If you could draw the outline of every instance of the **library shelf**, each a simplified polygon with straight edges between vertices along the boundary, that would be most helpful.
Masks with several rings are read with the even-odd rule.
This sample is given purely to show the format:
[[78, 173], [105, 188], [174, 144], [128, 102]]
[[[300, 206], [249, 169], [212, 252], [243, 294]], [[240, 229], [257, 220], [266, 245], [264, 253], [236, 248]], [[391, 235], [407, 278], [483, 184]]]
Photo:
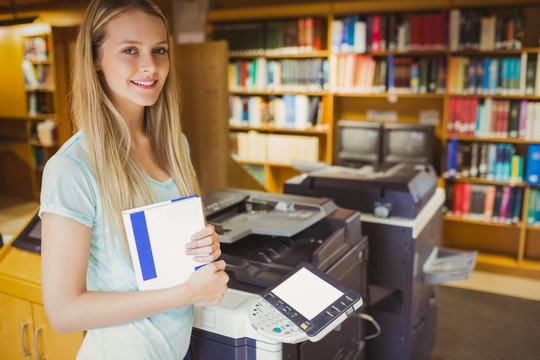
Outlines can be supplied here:
[[516, 138], [507, 138], [485, 137], [478, 137], [456, 134], [448, 134], [448, 138], [452, 138], [468, 142], [481, 142], [500, 143], [523, 144], [535, 144], [540, 143], [540, 139], [527, 140]]
[[[25, 144], [12, 149], [11, 153], [4, 151], [0, 160], [0, 168], [2, 172], [9, 171], [13, 176], [3, 182], [1, 191], [17, 197], [39, 199], [43, 167], [46, 162], [56, 151], [61, 144], [71, 136], [71, 132], [66, 103], [68, 95], [69, 57], [69, 50], [76, 37], [77, 27], [59, 27], [41, 23], [40, 26], [26, 25], [17, 30], [11, 29], [13, 36], [7, 37], [10, 45], [21, 50], [12, 60], [17, 81], [14, 85], [9, 104], [0, 113], [0, 138], [15, 140]], [[44, 125], [52, 131], [43, 143], [38, 140], [38, 128]], [[40, 131], [41, 135], [46, 134]]]
[[443, 100], [446, 96], [444, 94], [432, 93], [423, 93], [401, 92], [392, 92], [370, 93], [362, 93], [354, 92], [336, 91], [333, 95], [340, 97], [350, 97], [373, 98], [380, 98], [384, 99], [391, 98], [408, 98], [431, 99], [439, 99]]
[[329, 52], [325, 50], [313, 51], [306, 51], [296, 50], [299, 52], [292, 52], [288, 54], [279, 54], [271, 52], [269, 53], [264, 52], [252, 53], [251, 51], [243, 52], [232, 52], [228, 55], [230, 59], [248, 59], [252, 58], [263, 57], [268, 59], [272, 59], [307, 58], [325, 58], [329, 56]]
[[[537, 187], [521, 182], [497, 181], [475, 178], [446, 179], [442, 176], [445, 165], [445, 146], [452, 139], [465, 143], [490, 143], [498, 145], [509, 144], [515, 147], [518, 154], [524, 157], [529, 145], [540, 143], [540, 139], [534, 138], [486, 136], [482, 137], [455, 133], [448, 129], [452, 99], [476, 98], [480, 103], [499, 100], [514, 102], [525, 100], [531, 103], [540, 103], [540, 88], [531, 93], [513, 89], [499, 93], [473, 93], [465, 89], [461, 91], [453, 91], [449, 89], [450, 65], [451, 58], [460, 57], [477, 60], [487, 57], [502, 60], [506, 58], [518, 59], [526, 55], [528, 61], [540, 64], [540, 51], [538, 17], [540, 13], [540, 5], [537, 0], [428, 0], [410, 1], [392, 0], [384, 1], [369, 0], [365, 1], [340, 1], [309, 4], [266, 5], [244, 8], [239, 7], [215, 9], [208, 13], [209, 28], [218, 23], [279, 20], [310, 16], [319, 17], [325, 21], [327, 38], [320, 51], [320, 58], [329, 60], [330, 66], [329, 87], [321, 93], [307, 93], [311, 95], [322, 95], [326, 97], [324, 109], [325, 122], [329, 129], [326, 135], [327, 142], [320, 159], [332, 164], [335, 154], [336, 122], [341, 119], [369, 121], [368, 110], [386, 110], [399, 113], [398, 122], [418, 122], [420, 110], [434, 111], [441, 115], [434, 129], [440, 146], [436, 151], [436, 156], [441, 160], [439, 186], [443, 187], [449, 182], [468, 182], [474, 185], [519, 188], [523, 191], [522, 218], [516, 223], [511, 225], [479, 221], [444, 215], [443, 228], [444, 245], [461, 249], [479, 251], [478, 268], [530, 277], [540, 278], [540, 231], [535, 227], [526, 225], [523, 219], [527, 205], [529, 190]], [[467, 16], [473, 11], [488, 13], [506, 20], [519, 11], [519, 18], [524, 24], [522, 42], [514, 48], [495, 48], [477, 49], [461, 44], [456, 49], [448, 36], [443, 48], [436, 42], [430, 47], [398, 47], [373, 51], [367, 49], [360, 54], [333, 48], [332, 26], [334, 21], [357, 15], [364, 19], [374, 15], [404, 17], [429, 14], [445, 16], [446, 25], [450, 25], [452, 10], [458, 10]], [[414, 62], [429, 61], [432, 68], [436, 60], [442, 62], [443, 74], [437, 74], [436, 82], [442, 80], [442, 84], [430, 85], [429, 91], [406, 91], [406, 87], [392, 92], [389, 86], [382, 90], [374, 82], [371, 87], [335, 86], [340, 74], [332, 72], [332, 61], [341, 57], [346, 58], [350, 53], [375, 60], [376, 64], [392, 59], [407, 60]], [[280, 181], [284, 182], [287, 178], [273, 172], [280, 167], [262, 161], [259, 165], [265, 167], [265, 174], [273, 180], [272, 191], [281, 192]], [[272, 96], [276, 93], [264, 92], [241, 92], [231, 89], [229, 94], [245, 96]], [[261, 55], [268, 59], [279, 60], [303, 56], [312, 57], [313, 53], [298, 55]], [[310, 130], [301, 130], [292, 134], [308, 135]], [[241, 58], [231, 50], [230, 60]], [[263, 128], [253, 127], [248, 129], [269, 133]], [[233, 127], [232, 131], [246, 131], [241, 127]]]
[[284, 91], [286, 90], [280, 91], [257, 91], [235, 90], [233, 89], [228, 92], [233, 95], [254, 96], [258, 95], [265, 96], [279, 95], [290, 94], [301, 94], [311, 96], [321, 96], [329, 94], [327, 91]]
[[252, 130], [260, 132], [276, 133], [280, 133], [301, 134], [326, 135], [330, 134], [329, 133], [329, 129], [320, 128], [322, 129], [316, 128], [305, 129], [301, 130], [297, 129], [292, 129], [269, 127], [257, 127], [229, 126], [230, 130], [237, 131], [248, 131]]

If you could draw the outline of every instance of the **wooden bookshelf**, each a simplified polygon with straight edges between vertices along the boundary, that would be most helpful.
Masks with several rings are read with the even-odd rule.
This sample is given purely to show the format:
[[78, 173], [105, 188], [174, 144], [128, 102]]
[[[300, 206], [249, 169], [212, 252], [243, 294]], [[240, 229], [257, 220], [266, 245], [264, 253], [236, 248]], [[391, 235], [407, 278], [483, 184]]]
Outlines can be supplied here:
[[[12, 48], [10, 59], [1, 59], [7, 62], [12, 73], [9, 85], [10, 91], [3, 89], [5, 103], [0, 112], [0, 150], [0, 167], [3, 173], [11, 175], [0, 180], [0, 192], [22, 198], [39, 199], [42, 173], [45, 162], [56, 152], [59, 146], [69, 138], [71, 131], [67, 110], [69, 63], [70, 44], [75, 40], [76, 27], [42, 27], [23, 26], [8, 28], [9, 36], [4, 37], [3, 47]], [[55, 143], [43, 143], [38, 139], [37, 126], [45, 121], [54, 121], [56, 138]]]
[[[444, 49], [386, 50], [362, 54], [377, 59], [408, 57], [416, 59], [443, 57], [447, 71], [451, 57], [461, 56], [473, 58], [494, 57], [518, 57], [525, 51], [533, 61], [540, 61], [540, 45], [538, 41], [540, 26], [537, 20], [540, 15], [540, 5], [537, 0], [423, 0], [410, 2], [397, 0], [379, 1], [370, 0], [366, 1], [344, 1], [269, 5], [267, 1], [256, 7], [247, 7], [245, 2], [237, 1], [230, 6], [218, 1], [217, 8], [208, 13], [210, 34], [214, 24], [249, 21], [269, 21], [275, 19], [299, 18], [308, 15], [325, 17], [327, 26], [327, 42], [317, 56], [330, 60], [343, 53], [332, 49], [332, 22], [350, 15], [397, 14], [407, 15], [446, 12], [448, 23], [451, 9], [471, 10], [482, 9], [497, 13], [512, 12], [514, 8], [520, 9], [525, 24], [523, 42], [520, 49], [503, 49], [481, 50], [462, 49], [450, 50], [448, 38]], [[451, 98], [499, 99], [512, 101], [527, 100], [537, 103], [540, 99], [538, 94], [488, 94], [448, 93], [448, 78], [444, 90], [424, 93], [383, 91], [379, 92], [347, 91], [330, 87], [324, 91], [326, 98], [325, 110], [327, 131], [327, 141], [319, 159], [330, 164], [334, 162], [336, 124], [339, 119], [368, 121], [368, 109], [396, 111], [400, 122], [407, 123], [418, 123], [420, 110], [433, 110], [439, 113], [439, 121], [435, 128], [438, 146], [435, 151], [436, 167], [443, 175], [445, 163], [445, 146], [451, 137], [463, 142], [509, 143], [519, 148], [522, 154], [530, 144], [538, 143], [539, 139], [530, 139], [487, 137], [483, 138], [462, 134], [452, 134], [447, 131]], [[523, 218], [516, 224], [489, 223], [458, 217], [446, 217], [444, 221], [444, 245], [467, 250], [479, 250], [478, 268], [505, 273], [540, 278], [540, 230], [536, 227], [526, 225]], [[282, 166], [262, 161], [257, 164], [264, 168], [265, 176], [272, 180], [272, 188], [267, 190], [280, 192], [283, 183], [291, 175], [290, 171], [284, 172]], [[520, 187], [524, 190], [523, 212], [527, 206], [526, 201], [530, 187], [523, 182], [511, 183], [475, 178], [452, 179], [473, 184], [501, 186], [509, 185]], [[286, 133], [291, 130], [254, 127], [230, 126], [231, 132], [244, 132], [248, 130]], [[244, 96], [273, 96], [277, 93], [235, 90], [229, 93]], [[274, 58], [283, 59], [315, 56], [314, 54], [292, 55], [286, 54]], [[311, 134], [313, 130], [292, 130], [291, 134]], [[439, 186], [444, 187], [447, 182], [441, 175]], [[235, 55], [231, 59], [242, 58]]]

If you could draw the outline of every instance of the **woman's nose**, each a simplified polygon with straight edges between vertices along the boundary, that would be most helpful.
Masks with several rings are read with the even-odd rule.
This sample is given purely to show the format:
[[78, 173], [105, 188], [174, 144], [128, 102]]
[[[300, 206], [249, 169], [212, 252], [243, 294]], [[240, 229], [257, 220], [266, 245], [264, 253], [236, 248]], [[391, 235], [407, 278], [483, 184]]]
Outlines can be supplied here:
[[152, 55], [153, 54], [147, 54], [141, 57], [141, 68], [146, 72], [151, 72], [155, 71], [156, 67], [155, 60]]

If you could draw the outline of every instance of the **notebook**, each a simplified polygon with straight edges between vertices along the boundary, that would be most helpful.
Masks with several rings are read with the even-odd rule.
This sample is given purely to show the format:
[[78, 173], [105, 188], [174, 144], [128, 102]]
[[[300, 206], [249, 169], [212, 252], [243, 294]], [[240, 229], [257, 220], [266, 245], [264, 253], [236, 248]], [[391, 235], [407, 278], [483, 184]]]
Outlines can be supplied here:
[[205, 224], [201, 199], [196, 195], [186, 197], [158, 203], [123, 211], [122, 215], [131, 256], [135, 272], [139, 290], [152, 290], [166, 288], [181, 284], [187, 280], [192, 273], [204, 264], [193, 259], [194, 255], [186, 255], [185, 245], [191, 241], [191, 236], [203, 228]]

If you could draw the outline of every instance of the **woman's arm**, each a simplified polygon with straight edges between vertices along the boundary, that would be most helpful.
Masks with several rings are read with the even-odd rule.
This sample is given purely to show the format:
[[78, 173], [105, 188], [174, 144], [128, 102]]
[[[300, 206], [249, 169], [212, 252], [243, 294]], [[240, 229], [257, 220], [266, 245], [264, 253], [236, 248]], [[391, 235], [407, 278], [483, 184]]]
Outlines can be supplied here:
[[[175, 308], [191, 304], [218, 304], [227, 288], [228, 275], [224, 272], [225, 264], [222, 260], [208, 264], [197, 271], [183, 284], [167, 289], [148, 291], [118, 292], [95, 292], [86, 290], [86, 274], [88, 263], [90, 243], [90, 228], [70, 218], [50, 213], [42, 213], [42, 282], [43, 300], [48, 317], [55, 330], [61, 333], [79, 331], [123, 324], [154, 315]], [[212, 261], [219, 256], [219, 245], [213, 242], [218, 239], [212, 228], [206, 227], [194, 237], [196, 238], [194, 253], [210, 253], [210, 255], [200, 260]]]

